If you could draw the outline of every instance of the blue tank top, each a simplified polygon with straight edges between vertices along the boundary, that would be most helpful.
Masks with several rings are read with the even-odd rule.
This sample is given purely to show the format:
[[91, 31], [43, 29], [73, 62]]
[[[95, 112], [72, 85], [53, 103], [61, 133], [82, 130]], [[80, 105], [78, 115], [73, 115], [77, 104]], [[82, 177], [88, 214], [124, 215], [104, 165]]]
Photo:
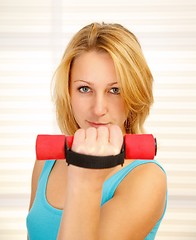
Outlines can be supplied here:
[[[32, 206], [27, 216], [26, 222], [28, 233], [29, 240], [56, 240], [58, 232], [63, 211], [55, 208], [49, 204], [46, 198], [46, 189], [49, 175], [56, 160], [48, 160], [45, 164], [39, 179], [36, 195]], [[150, 163], [155, 163], [165, 172], [164, 170], [158, 162], [154, 160], [136, 160], [120, 170], [113, 175], [104, 182], [102, 192], [102, 197], [101, 206], [111, 199], [114, 194], [116, 189], [120, 183], [126, 176], [130, 172], [136, 167], [143, 164]], [[166, 203], [163, 215], [145, 239], [146, 240], [152, 240], [154, 239], [158, 229], [166, 210], [167, 200]]]

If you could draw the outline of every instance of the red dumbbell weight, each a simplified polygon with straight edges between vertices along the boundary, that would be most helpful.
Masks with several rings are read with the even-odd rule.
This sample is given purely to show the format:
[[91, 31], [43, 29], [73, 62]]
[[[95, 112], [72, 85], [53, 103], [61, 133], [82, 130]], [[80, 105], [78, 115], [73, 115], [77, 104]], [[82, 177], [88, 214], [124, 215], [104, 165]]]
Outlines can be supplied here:
[[[38, 135], [36, 141], [36, 154], [37, 160], [65, 159], [66, 157], [66, 143], [70, 149], [71, 148], [73, 140], [73, 136], [57, 135]], [[124, 139], [125, 155], [126, 159], [154, 159], [157, 149], [156, 138], [154, 138], [152, 134], [125, 134]]]

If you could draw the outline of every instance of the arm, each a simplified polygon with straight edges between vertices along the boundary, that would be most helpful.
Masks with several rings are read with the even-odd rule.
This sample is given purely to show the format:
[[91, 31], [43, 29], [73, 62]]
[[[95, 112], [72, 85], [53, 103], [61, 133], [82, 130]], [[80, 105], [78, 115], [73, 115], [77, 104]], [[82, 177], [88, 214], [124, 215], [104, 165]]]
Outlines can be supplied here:
[[63, 215], [60, 229], [58, 239], [68, 240], [74, 240], [78, 239], [83, 240], [83, 239], [88, 240], [98, 240], [98, 233], [99, 229], [98, 229], [100, 218], [100, 213], [101, 189], [102, 183], [96, 181], [96, 173], [93, 178], [94, 169], [89, 175], [88, 169], [85, 175], [85, 172], [82, 178], [78, 177], [82, 173], [78, 172], [81, 170], [74, 166], [69, 166], [69, 170], [68, 175], [74, 175], [79, 178], [71, 178], [67, 185], [67, 191]]
[[147, 163], [149, 164], [142, 165], [136, 168], [130, 173], [126, 177], [119, 186], [114, 196], [111, 201], [107, 202], [101, 209], [100, 227], [100, 232], [101, 240], [106, 240], [113, 239], [115, 240], [120, 239], [125, 240], [129, 239], [136, 240], [144, 239], [148, 234], [157, 222], [161, 217], [163, 213], [165, 205], [166, 197], [166, 177], [164, 172], [156, 165], [152, 163]]
[[154, 164], [147, 164], [136, 168], [130, 173], [119, 186], [113, 198], [100, 209], [100, 205], [102, 189], [102, 185], [110, 170], [98, 170], [84, 169], [73, 166], [68, 166], [67, 187], [67, 195], [61, 224], [58, 239], [71, 240], [89, 240], [108, 240], [112, 239], [115, 240], [120, 239], [124, 240], [129, 239], [144, 239], [162, 215], [164, 209], [166, 186], [166, 180], [165, 175], [159, 167]]

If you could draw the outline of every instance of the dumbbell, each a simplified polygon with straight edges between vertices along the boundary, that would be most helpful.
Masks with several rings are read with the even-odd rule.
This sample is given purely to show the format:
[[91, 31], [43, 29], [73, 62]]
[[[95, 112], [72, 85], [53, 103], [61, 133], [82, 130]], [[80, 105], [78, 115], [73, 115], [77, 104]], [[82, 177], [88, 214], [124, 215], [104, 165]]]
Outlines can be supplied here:
[[[56, 159], [61, 160], [66, 159], [67, 152], [68, 150], [66, 149], [71, 149], [72, 144], [73, 140], [73, 136], [57, 135], [38, 135], [36, 141], [36, 156], [37, 160], [47, 160]], [[157, 145], [156, 138], [154, 138], [152, 134], [126, 134], [124, 137], [124, 145], [123, 143], [124, 153], [125, 159], [154, 159], [155, 156], [157, 151]]]

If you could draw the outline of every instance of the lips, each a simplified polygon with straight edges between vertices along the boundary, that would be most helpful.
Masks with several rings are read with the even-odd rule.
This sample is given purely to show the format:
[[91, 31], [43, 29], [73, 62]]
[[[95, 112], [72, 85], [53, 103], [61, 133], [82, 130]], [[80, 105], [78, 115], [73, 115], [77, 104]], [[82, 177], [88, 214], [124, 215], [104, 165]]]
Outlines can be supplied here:
[[101, 126], [108, 126], [110, 123], [94, 122], [87, 121], [90, 126], [93, 127], [97, 128]]

